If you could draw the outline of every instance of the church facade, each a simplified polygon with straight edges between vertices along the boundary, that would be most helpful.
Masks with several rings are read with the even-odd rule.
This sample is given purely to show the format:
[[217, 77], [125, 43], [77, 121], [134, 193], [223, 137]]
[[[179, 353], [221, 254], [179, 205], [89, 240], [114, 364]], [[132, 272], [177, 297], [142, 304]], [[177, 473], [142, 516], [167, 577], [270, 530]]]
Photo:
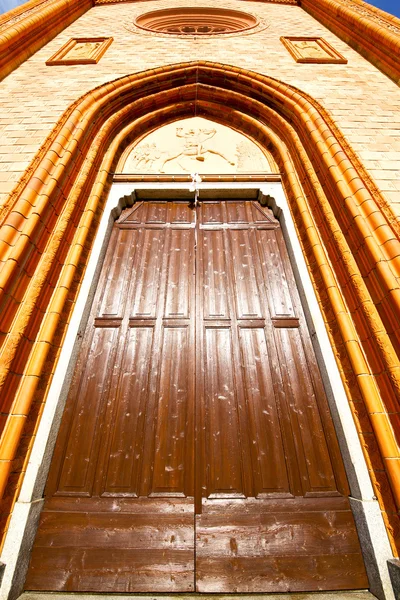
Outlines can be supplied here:
[[1, 255], [0, 470], [2, 550], [1, 598], [13, 600], [23, 591], [190, 593], [245, 593], [368, 589], [381, 600], [398, 597], [400, 533], [399, 311], [400, 117], [400, 21], [359, 0], [230, 0], [220, 7], [206, 0], [32, 0], [0, 18], [0, 149]]

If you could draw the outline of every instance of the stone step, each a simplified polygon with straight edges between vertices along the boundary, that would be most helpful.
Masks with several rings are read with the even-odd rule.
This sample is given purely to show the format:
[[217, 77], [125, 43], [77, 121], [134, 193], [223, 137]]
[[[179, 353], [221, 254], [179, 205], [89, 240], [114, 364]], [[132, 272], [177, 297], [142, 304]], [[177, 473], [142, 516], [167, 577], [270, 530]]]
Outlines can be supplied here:
[[367, 591], [340, 591], [337, 592], [282, 593], [253, 594], [199, 594], [195, 593], [169, 594], [107, 594], [75, 593], [33, 592], [26, 592], [21, 595], [18, 600], [147, 600], [252, 600], [376, 600], [375, 596]]

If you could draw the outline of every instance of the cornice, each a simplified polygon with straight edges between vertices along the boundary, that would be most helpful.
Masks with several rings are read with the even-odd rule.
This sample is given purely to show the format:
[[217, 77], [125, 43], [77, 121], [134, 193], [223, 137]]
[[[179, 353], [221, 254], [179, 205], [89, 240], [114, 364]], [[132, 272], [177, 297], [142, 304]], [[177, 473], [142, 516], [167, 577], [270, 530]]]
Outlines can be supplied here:
[[0, 16], [0, 32], [39, 11], [46, 5], [50, 4], [54, 0], [33, 0], [23, 5], [19, 6], [14, 9], [7, 12]]
[[400, 63], [399, 59], [400, 51], [400, 20], [360, 0], [301, 0], [301, 6], [315, 18], [368, 60], [399, 85], [400, 83]]
[[31, 0], [30, 2], [7, 13], [0, 18], [0, 80], [6, 76], [46, 44], [93, 5], [92, 0]]
[[363, 1], [357, 0], [341, 0], [341, 2], [359, 14], [373, 21], [379, 25], [384, 27], [396, 34], [400, 35], [400, 19], [373, 6]]

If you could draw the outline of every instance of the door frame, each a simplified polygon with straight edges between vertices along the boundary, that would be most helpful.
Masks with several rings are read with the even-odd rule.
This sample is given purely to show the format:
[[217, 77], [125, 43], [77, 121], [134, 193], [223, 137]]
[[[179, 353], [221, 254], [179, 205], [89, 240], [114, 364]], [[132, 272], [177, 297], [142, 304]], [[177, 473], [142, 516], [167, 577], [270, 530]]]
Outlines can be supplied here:
[[[320, 309], [301, 248], [282, 184], [275, 175], [274, 181], [262, 182], [249, 182], [199, 183], [200, 201], [202, 192], [212, 193], [221, 198], [225, 195], [259, 200], [270, 207], [280, 222], [305, 314], [309, 330], [324, 384], [351, 491], [350, 501], [359, 535], [371, 591], [380, 599], [390, 600], [394, 599], [386, 561], [393, 557], [379, 505], [375, 497], [364, 457], [345, 391], [339, 373]], [[188, 183], [158, 183], [150, 181], [130, 183], [116, 182], [111, 187], [92, 249], [91, 254], [48, 395], [18, 500], [15, 505], [1, 558], [6, 566], [1, 586], [1, 597], [10, 600], [18, 597], [23, 588], [32, 547], [43, 503], [43, 491], [47, 478], [55, 443], [73, 372], [114, 221], [121, 213], [123, 209], [135, 202], [137, 193], [142, 198], [161, 199], [187, 197]]]

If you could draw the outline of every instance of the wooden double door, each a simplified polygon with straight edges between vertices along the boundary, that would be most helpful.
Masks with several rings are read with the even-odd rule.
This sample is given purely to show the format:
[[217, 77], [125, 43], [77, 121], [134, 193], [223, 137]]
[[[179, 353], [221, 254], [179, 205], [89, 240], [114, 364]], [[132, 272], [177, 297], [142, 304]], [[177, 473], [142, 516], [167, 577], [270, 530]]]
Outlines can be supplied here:
[[321, 379], [305, 323], [279, 224], [269, 210], [252, 201], [206, 201], [194, 210], [185, 202], [141, 202], [124, 211], [115, 223], [66, 406], [45, 493], [46, 497], [25, 588], [39, 590], [118, 592], [269, 592], [363, 588], [368, 586], [349, 502], [347, 483]]

